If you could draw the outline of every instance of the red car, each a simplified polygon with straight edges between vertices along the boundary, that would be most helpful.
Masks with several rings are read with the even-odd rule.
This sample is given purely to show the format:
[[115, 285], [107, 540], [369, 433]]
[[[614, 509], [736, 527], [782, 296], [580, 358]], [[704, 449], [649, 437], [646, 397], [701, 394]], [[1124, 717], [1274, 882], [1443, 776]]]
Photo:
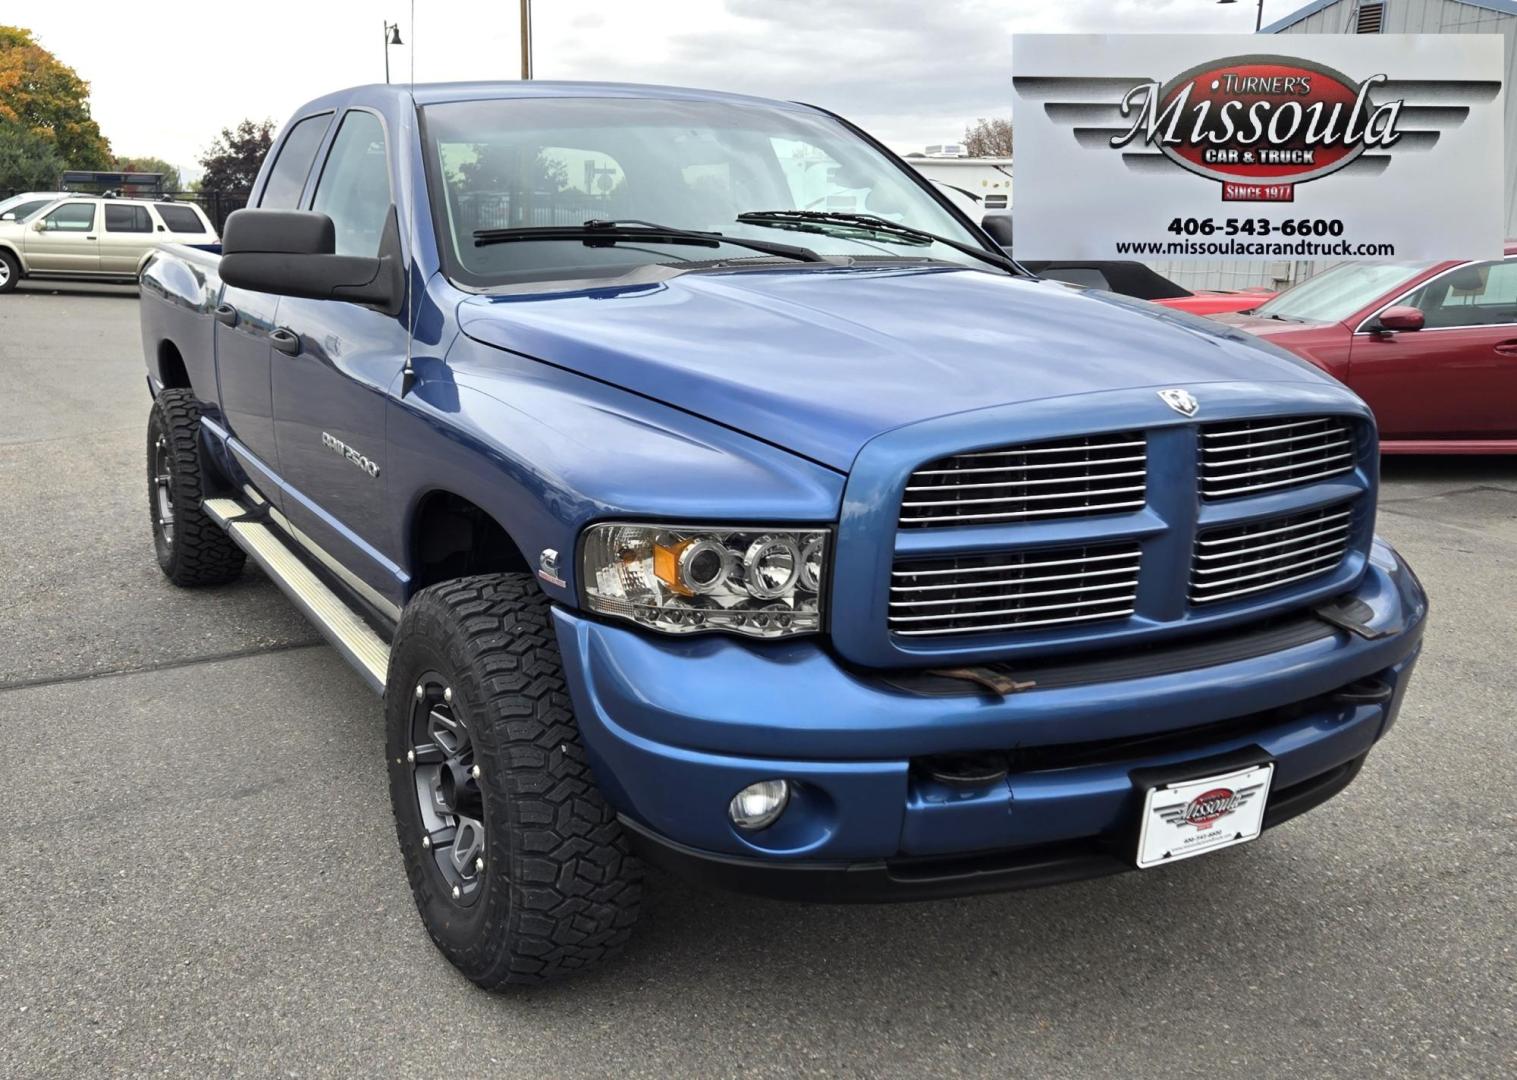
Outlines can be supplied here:
[[1154, 301], [1164, 306], [1203, 316], [1253, 310], [1276, 295], [1274, 290], [1262, 287], [1231, 291], [1202, 291], [1179, 297], [1161, 299]]
[[1503, 260], [1340, 264], [1285, 291], [1246, 314], [1220, 314], [1215, 320], [1248, 332], [1287, 349], [1340, 379], [1365, 399], [1376, 415], [1383, 453], [1517, 453], [1517, 242], [1508, 242]]

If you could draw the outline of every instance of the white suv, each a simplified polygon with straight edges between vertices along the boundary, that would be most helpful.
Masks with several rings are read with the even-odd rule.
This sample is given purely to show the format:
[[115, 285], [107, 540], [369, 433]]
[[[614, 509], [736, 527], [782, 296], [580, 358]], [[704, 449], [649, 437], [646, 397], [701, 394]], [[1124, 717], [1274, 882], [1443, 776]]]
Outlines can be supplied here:
[[0, 294], [13, 290], [22, 277], [135, 280], [148, 256], [160, 243], [171, 242], [199, 245], [219, 243], [219, 237], [199, 206], [187, 203], [71, 196], [59, 199], [45, 209], [35, 210], [23, 221], [0, 221]]

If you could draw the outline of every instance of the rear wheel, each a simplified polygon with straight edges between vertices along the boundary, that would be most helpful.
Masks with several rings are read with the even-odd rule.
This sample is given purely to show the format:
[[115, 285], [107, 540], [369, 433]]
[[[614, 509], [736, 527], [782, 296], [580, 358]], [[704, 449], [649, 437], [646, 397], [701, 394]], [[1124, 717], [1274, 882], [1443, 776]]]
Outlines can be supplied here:
[[148, 501], [156, 554], [162, 571], [176, 586], [218, 585], [235, 579], [242, 570], [246, 555], [203, 510], [205, 468], [201, 453], [199, 408], [191, 390], [166, 388], [156, 398], [149, 417], [147, 440]]
[[630, 934], [640, 903], [641, 871], [617, 820], [595, 785], [569, 702], [547, 600], [527, 575], [504, 574], [458, 579], [422, 591], [407, 605], [397, 631], [385, 694], [391, 791], [399, 841], [417, 907], [434, 943], [467, 977], [486, 989], [546, 981], [585, 969], [618, 955]]
[[20, 265], [14, 255], [5, 250], [0, 250], [0, 294], [12, 292], [17, 286], [22, 276]]

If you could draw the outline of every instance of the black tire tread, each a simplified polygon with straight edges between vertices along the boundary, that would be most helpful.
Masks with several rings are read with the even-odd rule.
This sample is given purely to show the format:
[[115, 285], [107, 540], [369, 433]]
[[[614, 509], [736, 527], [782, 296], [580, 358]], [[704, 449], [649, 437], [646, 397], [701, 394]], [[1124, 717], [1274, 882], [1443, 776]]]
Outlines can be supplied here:
[[[427, 927], [435, 943], [471, 980], [488, 989], [546, 982], [615, 958], [629, 939], [640, 905], [642, 871], [612, 810], [599, 793], [575, 723], [551, 617], [551, 603], [527, 574], [501, 574], [457, 579], [423, 590], [405, 607], [397, 632], [386, 706], [409, 715], [410, 686], [394, 684], [398, 677], [409, 678], [413, 665], [402, 660], [408, 642], [419, 636], [441, 652], [471, 708], [469, 721], [477, 755], [487, 769], [483, 784], [491, 853], [507, 848], [505, 866], [492, 854], [487, 873], [501, 873], [510, 903], [488, 905], [485, 924], [474, 944], [462, 949]], [[407, 835], [397, 812], [397, 830], [413, 892], [425, 923], [427, 874], [417, 838]], [[394, 742], [400, 718], [391, 715], [392, 762], [397, 766], [404, 750]], [[396, 789], [396, 798], [414, 798], [406, 782]]]
[[[159, 392], [153, 407], [158, 426], [166, 434], [172, 457], [172, 490], [175, 512], [174, 540], [166, 560], [160, 555], [160, 566], [171, 582], [183, 588], [227, 583], [241, 575], [246, 555], [204, 510], [202, 504], [206, 489], [200, 442], [200, 407], [191, 389], [165, 389]], [[150, 469], [152, 463], [154, 423], [149, 425], [148, 449]], [[149, 490], [150, 522], [154, 514], [152, 486]]]
[[8, 264], [10, 271], [8, 278], [0, 287], [0, 294], [8, 293], [16, 289], [22, 277], [22, 270], [18, 259], [6, 249], [0, 249], [0, 260]]

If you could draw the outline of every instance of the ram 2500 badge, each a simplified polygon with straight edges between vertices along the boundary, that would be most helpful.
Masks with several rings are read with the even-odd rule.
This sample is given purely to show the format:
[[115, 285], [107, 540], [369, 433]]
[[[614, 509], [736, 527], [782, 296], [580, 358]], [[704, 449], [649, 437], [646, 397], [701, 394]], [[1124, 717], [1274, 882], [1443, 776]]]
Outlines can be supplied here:
[[625, 943], [637, 913], [643, 861], [765, 895], [890, 901], [1004, 889], [1171, 863], [1248, 840], [1344, 790], [1393, 723], [1421, 644], [1426, 601], [1413, 573], [1374, 533], [1377, 437], [1366, 406], [1329, 376], [1243, 334], [1143, 303], [1030, 278], [896, 157], [840, 118], [807, 106], [663, 87], [518, 83], [348, 89], [298, 110], [264, 165], [248, 208], [229, 219], [222, 256], [169, 247], [143, 273], [142, 326], [149, 376], [148, 481], [156, 555], [170, 580], [185, 587], [228, 581], [251, 556], [384, 699], [389, 777], [400, 847], [422, 921], [447, 958], [482, 986], [544, 980], [605, 960]]

